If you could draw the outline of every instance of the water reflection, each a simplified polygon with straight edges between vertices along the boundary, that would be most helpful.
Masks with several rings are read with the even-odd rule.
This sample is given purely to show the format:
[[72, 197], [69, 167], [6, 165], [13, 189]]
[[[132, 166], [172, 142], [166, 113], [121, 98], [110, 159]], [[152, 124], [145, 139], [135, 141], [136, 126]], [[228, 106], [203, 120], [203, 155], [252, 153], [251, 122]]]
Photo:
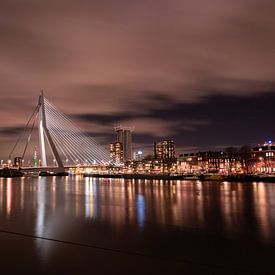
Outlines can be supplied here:
[[145, 200], [144, 196], [140, 195], [137, 195], [137, 217], [138, 223], [140, 228], [143, 228], [144, 227], [145, 219]]
[[6, 208], [7, 218], [9, 218], [11, 213], [12, 203], [12, 179], [10, 178], [7, 179], [6, 194]]
[[37, 183], [38, 192], [37, 193], [37, 210], [36, 229], [36, 235], [39, 236], [43, 236], [44, 231], [45, 227], [45, 216], [46, 198], [46, 178], [44, 178], [42, 177]]
[[25, 199], [24, 192], [24, 178], [21, 178], [20, 181], [20, 206], [22, 212], [24, 208], [24, 197]]
[[80, 226], [87, 227], [87, 230], [111, 230], [117, 234], [125, 234], [125, 232], [145, 232], [153, 228], [169, 230], [173, 228], [177, 230], [194, 230], [214, 232], [232, 237], [248, 237], [263, 241], [275, 242], [275, 184], [267, 183], [232, 183], [226, 182], [222, 183], [193, 181], [164, 181], [83, 178], [81, 176], [62, 178], [55, 177], [43, 178], [0, 179], [0, 203], [1, 225], [4, 229], [15, 222], [19, 229], [32, 231], [39, 236], [49, 236], [53, 233], [62, 238]]
[[[35, 201], [35, 196], [33, 197], [34, 201], [34, 206], [36, 203], [37, 207], [36, 215], [35, 228], [35, 235], [40, 237], [45, 236], [45, 234], [48, 228], [48, 226], [46, 223], [46, 207], [47, 203], [46, 192], [46, 178], [42, 177], [41, 176], [40, 180], [34, 182], [35, 186], [34, 192], [36, 192], [37, 198]], [[49, 253], [51, 244], [49, 243], [44, 243], [42, 239], [37, 239], [36, 242], [36, 247], [42, 257], [41, 258], [46, 261]], [[51, 191], [53, 191], [51, 187]]]
[[[270, 239], [274, 233], [272, 230], [271, 218], [270, 215], [274, 215], [274, 211], [270, 211], [269, 207], [273, 207], [274, 210], [274, 197], [269, 195], [269, 190], [265, 187], [265, 183], [253, 183], [253, 192], [254, 198], [255, 212], [256, 218], [257, 216], [259, 226], [263, 236], [266, 239]], [[274, 193], [275, 190], [274, 188], [275, 186], [273, 185], [269, 187], [271, 188]]]
[[88, 218], [93, 218], [94, 212], [94, 200], [93, 202], [94, 194], [94, 185], [90, 178], [85, 178], [85, 217]]

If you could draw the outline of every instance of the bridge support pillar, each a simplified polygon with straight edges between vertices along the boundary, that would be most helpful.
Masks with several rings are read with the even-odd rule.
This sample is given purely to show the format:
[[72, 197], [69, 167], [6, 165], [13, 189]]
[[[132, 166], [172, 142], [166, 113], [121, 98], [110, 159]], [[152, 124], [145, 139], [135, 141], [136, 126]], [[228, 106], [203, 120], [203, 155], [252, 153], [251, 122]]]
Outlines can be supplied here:
[[43, 91], [41, 91], [41, 93], [39, 97], [39, 103], [38, 101], [39, 107], [39, 134], [40, 148], [42, 165], [43, 167], [47, 167], [46, 144], [45, 141], [46, 138], [52, 153], [56, 161], [58, 168], [59, 172], [63, 172], [65, 171], [64, 166], [58, 152], [47, 127], [47, 124], [45, 111], [44, 98]]

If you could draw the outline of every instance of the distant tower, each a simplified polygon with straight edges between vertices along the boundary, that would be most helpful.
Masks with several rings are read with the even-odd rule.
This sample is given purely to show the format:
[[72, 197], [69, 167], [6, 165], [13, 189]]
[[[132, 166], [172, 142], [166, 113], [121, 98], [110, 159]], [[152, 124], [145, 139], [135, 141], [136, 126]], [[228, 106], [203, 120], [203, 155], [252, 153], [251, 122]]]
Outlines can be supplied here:
[[33, 158], [33, 162], [34, 168], [37, 168], [38, 165], [37, 164], [38, 157], [37, 152], [37, 148], [35, 145], [34, 157]]
[[125, 127], [120, 125], [120, 126], [115, 127], [115, 131], [117, 132], [117, 141], [121, 143], [122, 144], [123, 154], [123, 160], [124, 162], [132, 159], [132, 137], [133, 127]]

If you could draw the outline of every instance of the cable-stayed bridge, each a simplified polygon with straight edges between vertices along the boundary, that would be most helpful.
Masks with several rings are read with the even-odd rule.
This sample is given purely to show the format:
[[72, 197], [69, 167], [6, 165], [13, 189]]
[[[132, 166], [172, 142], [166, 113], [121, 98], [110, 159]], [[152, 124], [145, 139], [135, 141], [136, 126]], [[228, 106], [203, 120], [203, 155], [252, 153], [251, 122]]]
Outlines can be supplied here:
[[[50, 170], [62, 172], [65, 171], [65, 167], [85, 166], [90, 165], [96, 166], [105, 165], [111, 165], [108, 151], [93, 138], [83, 131], [67, 116], [49, 101], [44, 95], [42, 91], [39, 97], [38, 103], [33, 113], [27, 123], [22, 134], [18, 139], [11, 151], [9, 159], [10, 158], [24, 135], [28, 135], [21, 159], [24, 159], [26, 151], [31, 139], [33, 132], [37, 124], [39, 137], [39, 149], [41, 160], [39, 165], [35, 165], [32, 168], [22, 167], [24, 169], [36, 169], [41, 171]], [[48, 160], [50, 156], [54, 161], [54, 165], [48, 165]]]

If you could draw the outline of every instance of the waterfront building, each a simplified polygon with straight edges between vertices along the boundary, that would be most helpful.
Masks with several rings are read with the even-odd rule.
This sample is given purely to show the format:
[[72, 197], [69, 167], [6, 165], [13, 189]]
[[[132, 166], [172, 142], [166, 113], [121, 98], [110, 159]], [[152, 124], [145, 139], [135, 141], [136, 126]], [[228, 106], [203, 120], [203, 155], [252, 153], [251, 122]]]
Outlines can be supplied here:
[[259, 145], [253, 148], [251, 154], [251, 159], [249, 167], [249, 172], [254, 173], [275, 173], [275, 143], [272, 143], [272, 141], [268, 141], [261, 145]]
[[118, 142], [110, 143], [109, 147], [110, 151], [110, 159], [116, 163], [122, 163], [123, 161], [123, 147], [122, 143], [117, 141]]
[[176, 159], [168, 160], [148, 159], [144, 159], [140, 161], [132, 161], [126, 162], [127, 172], [136, 173], [159, 174], [160, 173], [168, 174], [177, 172], [177, 164]]
[[194, 153], [186, 153], [184, 154], [180, 154], [178, 158], [178, 172], [181, 173], [195, 173], [200, 171], [201, 170], [198, 163], [198, 155]]
[[117, 141], [121, 143], [122, 144], [123, 152], [123, 161], [125, 162], [131, 160], [132, 160], [133, 156], [132, 155], [132, 139], [133, 127], [129, 127], [121, 126], [122, 125], [115, 127], [115, 131], [117, 132]]
[[237, 151], [231, 150], [229, 147], [228, 150], [222, 151], [210, 151], [185, 154], [180, 154], [178, 161], [178, 172], [183, 173], [211, 173], [228, 174], [245, 173], [242, 164], [242, 159], [240, 153]]

